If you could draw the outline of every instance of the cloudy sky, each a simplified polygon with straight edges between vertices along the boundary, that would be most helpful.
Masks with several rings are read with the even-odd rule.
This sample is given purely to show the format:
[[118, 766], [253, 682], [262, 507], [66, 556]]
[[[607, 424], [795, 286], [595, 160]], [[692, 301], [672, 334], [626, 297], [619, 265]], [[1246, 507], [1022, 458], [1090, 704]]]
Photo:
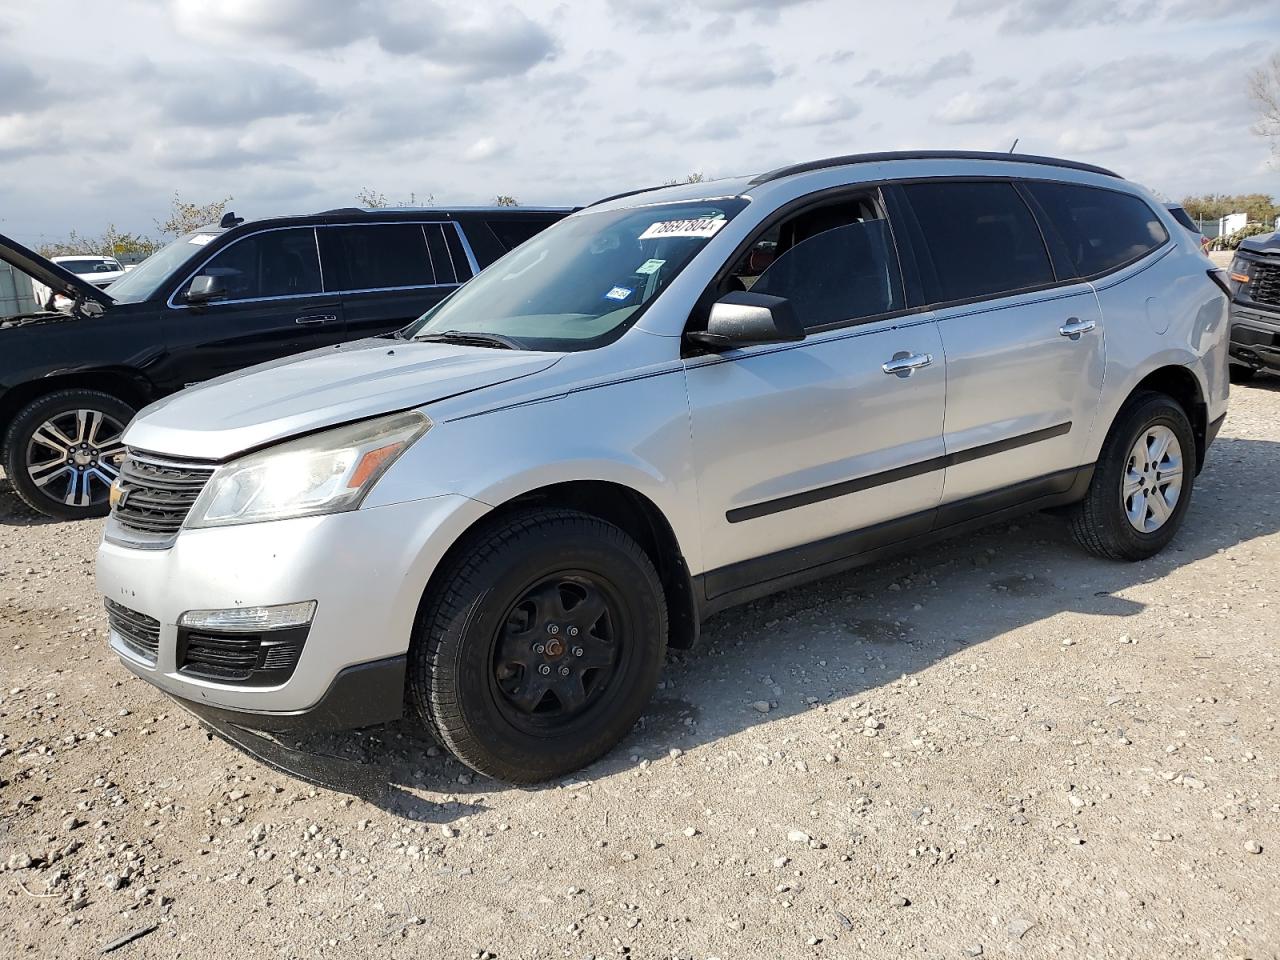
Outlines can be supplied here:
[[710, 177], [754, 172], [791, 161], [865, 150], [927, 148], [1018, 149], [1100, 162], [1173, 198], [1189, 192], [1280, 191], [1280, 167], [1268, 165], [1268, 147], [1249, 131], [1255, 117], [1245, 92], [1244, 73], [1280, 48], [1280, 4], [1214, 0], [652, 0], [525, 0], [512, 4], [437, 0], [27, 0], [6, 5], [0, 24], [0, 231], [30, 244], [108, 226], [152, 233], [174, 191], [199, 202], [234, 195], [234, 210], [250, 217], [350, 205], [363, 186], [399, 199], [432, 194], [438, 203], [474, 203], [511, 193], [525, 203], [573, 204], [700, 170]]

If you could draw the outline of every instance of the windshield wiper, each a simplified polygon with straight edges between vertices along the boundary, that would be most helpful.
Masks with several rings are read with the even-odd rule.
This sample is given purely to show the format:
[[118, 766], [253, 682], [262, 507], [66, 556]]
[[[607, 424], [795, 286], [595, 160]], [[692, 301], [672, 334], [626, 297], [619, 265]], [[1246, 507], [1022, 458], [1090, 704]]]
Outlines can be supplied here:
[[442, 332], [415, 336], [414, 340], [420, 342], [430, 342], [453, 343], [464, 345], [516, 350], [523, 349], [516, 340], [498, 334], [450, 330]]

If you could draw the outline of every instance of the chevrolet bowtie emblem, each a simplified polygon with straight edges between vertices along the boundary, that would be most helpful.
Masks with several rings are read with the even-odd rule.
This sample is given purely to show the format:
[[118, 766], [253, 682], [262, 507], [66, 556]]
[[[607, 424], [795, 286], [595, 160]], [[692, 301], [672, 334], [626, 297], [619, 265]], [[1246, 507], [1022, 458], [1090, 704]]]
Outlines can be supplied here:
[[112, 482], [109, 493], [109, 505], [112, 510], [118, 509], [124, 505], [128, 497], [128, 491], [121, 486], [119, 479]]

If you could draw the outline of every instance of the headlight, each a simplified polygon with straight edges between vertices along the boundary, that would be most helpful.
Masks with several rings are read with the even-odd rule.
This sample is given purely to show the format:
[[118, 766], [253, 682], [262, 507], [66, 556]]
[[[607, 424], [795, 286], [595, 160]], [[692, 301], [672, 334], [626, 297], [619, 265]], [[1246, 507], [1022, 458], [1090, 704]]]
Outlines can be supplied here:
[[407, 412], [337, 428], [259, 451], [224, 465], [215, 472], [193, 506], [184, 526], [197, 528], [257, 522], [355, 510], [382, 475], [407, 448], [430, 428], [432, 422], [421, 413]]

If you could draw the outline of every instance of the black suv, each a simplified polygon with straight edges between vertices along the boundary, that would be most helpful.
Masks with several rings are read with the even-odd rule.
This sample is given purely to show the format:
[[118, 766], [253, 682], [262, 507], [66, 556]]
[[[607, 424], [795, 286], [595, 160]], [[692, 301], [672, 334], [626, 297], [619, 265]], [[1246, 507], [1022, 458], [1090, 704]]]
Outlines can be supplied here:
[[0, 427], [6, 472], [16, 492], [36, 511], [66, 519], [104, 514], [123, 448], [119, 439], [137, 408], [181, 388], [284, 355], [397, 330], [432, 307], [483, 268], [571, 211], [549, 208], [421, 209], [382, 210], [340, 209], [313, 215], [246, 222], [230, 213], [220, 223], [180, 237], [104, 290], [0, 235], [0, 257], [53, 290], [43, 312], [0, 320]]
[[1229, 274], [1233, 297], [1230, 343], [1231, 373], [1233, 381], [1241, 382], [1250, 378], [1259, 370], [1280, 371], [1280, 232], [1243, 239], [1236, 253]]

